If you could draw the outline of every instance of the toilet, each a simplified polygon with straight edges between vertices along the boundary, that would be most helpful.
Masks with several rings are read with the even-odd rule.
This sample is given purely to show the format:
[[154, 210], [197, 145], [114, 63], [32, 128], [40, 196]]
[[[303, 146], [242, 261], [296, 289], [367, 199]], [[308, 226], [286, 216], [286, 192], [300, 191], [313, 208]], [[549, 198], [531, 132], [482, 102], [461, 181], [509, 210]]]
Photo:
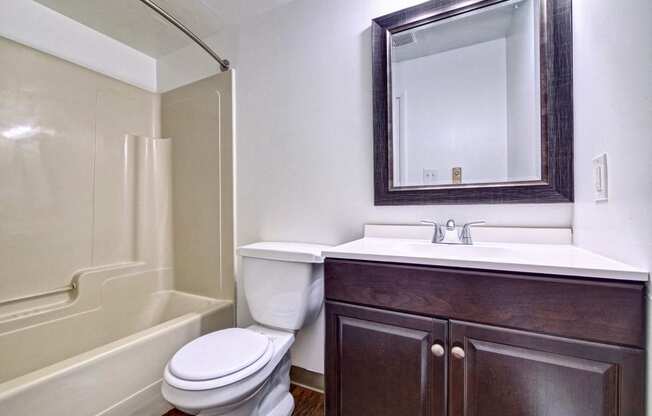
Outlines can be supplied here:
[[316, 319], [323, 305], [324, 292], [322, 251], [326, 246], [312, 244], [279, 242], [261, 242], [240, 247], [237, 252], [242, 258], [243, 289], [251, 314], [256, 324], [246, 328], [230, 328], [207, 334], [188, 343], [175, 354], [165, 367], [162, 388], [163, 397], [178, 409], [193, 415], [267, 416], [289, 416], [294, 408], [294, 400], [289, 392], [290, 384], [289, 373], [291, 364], [289, 351], [294, 341], [295, 332]]

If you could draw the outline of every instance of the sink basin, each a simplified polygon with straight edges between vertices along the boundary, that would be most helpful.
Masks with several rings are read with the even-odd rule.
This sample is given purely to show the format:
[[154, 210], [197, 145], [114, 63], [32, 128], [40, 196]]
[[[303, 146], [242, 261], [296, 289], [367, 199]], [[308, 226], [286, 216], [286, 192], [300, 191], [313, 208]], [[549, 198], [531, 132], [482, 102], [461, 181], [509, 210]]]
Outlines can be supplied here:
[[420, 256], [443, 258], [469, 259], [474, 258], [516, 257], [518, 253], [514, 250], [507, 247], [478, 244], [474, 245], [451, 245], [427, 243], [420, 243], [407, 243], [403, 245], [404, 251]]

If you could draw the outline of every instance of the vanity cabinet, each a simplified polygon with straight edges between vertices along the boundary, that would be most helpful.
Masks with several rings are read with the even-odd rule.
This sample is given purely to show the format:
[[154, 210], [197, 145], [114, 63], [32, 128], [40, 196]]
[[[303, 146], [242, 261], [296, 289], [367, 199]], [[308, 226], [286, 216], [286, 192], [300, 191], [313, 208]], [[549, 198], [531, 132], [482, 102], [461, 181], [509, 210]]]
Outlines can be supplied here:
[[527, 332], [453, 321], [450, 324], [450, 345], [463, 348], [464, 358], [451, 356], [449, 363], [450, 375], [450, 415], [481, 416], [569, 415], [580, 416], [643, 415], [644, 351], [616, 346], [548, 336]]
[[644, 368], [645, 288], [643, 283], [564, 277], [337, 259], [326, 259], [326, 415], [331, 416], [399, 415], [404, 416], [613, 416], [639, 416], [644, 414]]
[[[337, 386], [336, 390], [329, 389], [326, 399], [329, 415], [369, 415], [382, 416], [399, 415], [446, 416], [446, 374], [445, 349], [448, 326], [446, 321], [425, 317], [331, 302], [327, 302], [328, 325], [328, 346], [327, 361], [329, 385]], [[438, 351], [441, 356], [437, 357], [433, 354], [433, 349]]]

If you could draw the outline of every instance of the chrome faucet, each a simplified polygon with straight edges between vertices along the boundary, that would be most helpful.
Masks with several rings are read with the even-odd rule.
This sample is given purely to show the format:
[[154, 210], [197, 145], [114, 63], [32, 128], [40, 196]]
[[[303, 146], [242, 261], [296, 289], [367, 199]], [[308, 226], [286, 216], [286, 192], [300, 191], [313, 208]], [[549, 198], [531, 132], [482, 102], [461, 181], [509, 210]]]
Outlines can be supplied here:
[[461, 230], [457, 231], [455, 222], [452, 218], [446, 222], [445, 226], [435, 221], [422, 220], [421, 223], [433, 225], [434, 229], [432, 243], [437, 244], [455, 244], [472, 245], [473, 243], [471, 233], [471, 227], [474, 225], [484, 224], [486, 221], [474, 221], [467, 223], [462, 226]]

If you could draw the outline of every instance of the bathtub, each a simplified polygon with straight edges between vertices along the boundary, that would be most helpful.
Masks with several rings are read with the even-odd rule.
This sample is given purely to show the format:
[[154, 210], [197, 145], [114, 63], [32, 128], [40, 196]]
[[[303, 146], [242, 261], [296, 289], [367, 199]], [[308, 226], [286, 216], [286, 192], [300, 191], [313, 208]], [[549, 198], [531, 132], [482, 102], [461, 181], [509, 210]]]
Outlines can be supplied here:
[[0, 415], [46, 415], [50, 416], [97, 415], [108, 416], [147, 415], [160, 416], [171, 408], [161, 397], [160, 384], [165, 364], [182, 345], [205, 333], [233, 326], [234, 310], [232, 301], [208, 298], [170, 290], [170, 271], [144, 270], [142, 264], [128, 264], [80, 273], [75, 280], [75, 292], [26, 309], [13, 305], [0, 310]]

